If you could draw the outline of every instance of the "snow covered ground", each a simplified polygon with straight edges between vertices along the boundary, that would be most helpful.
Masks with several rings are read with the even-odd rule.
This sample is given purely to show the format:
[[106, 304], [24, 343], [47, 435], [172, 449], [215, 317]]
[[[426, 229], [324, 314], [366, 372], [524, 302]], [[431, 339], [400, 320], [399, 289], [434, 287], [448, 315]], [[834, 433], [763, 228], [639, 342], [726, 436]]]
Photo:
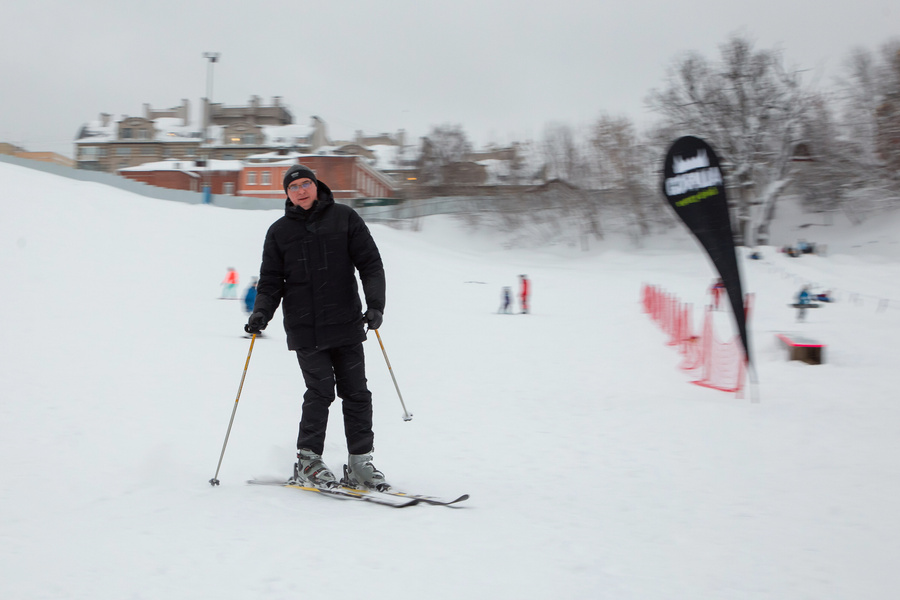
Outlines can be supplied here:
[[[381, 335], [413, 420], [406, 423], [376, 339], [367, 343], [369, 381], [375, 397], [376, 464], [402, 489], [430, 494], [472, 494], [464, 509], [418, 506], [401, 510], [329, 499], [287, 489], [247, 486], [246, 478], [290, 474], [303, 385], [277, 318], [254, 348], [217, 488], [210, 487], [248, 351], [239, 302], [217, 300], [227, 267], [236, 267], [244, 285], [258, 268], [264, 232], [280, 211], [241, 211], [155, 200], [0, 163], [0, 306], [5, 317], [0, 355], [0, 597], [10, 599], [195, 599], [328, 598], [711, 599], [889, 599], [900, 586], [900, 486], [896, 348], [900, 322], [900, 251], [897, 220], [798, 229], [800, 219], [778, 225], [774, 243], [791, 243], [800, 237], [829, 244], [828, 256], [786, 257], [764, 247], [764, 261], [742, 261], [746, 289], [757, 297], [750, 328], [759, 381], [759, 403], [695, 385], [677, 367], [680, 357], [638, 304], [642, 283], [656, 284], [696, 307], [695, 325], [714, 275], [705, 256], [682, 229], [636, 249], [613, 238], [586, 253], [574, 248], [504, 250], [498, 235], [467, 231], [450, 218], [429, 218], [419, 232], [372, 225], [388, 271], [388, 303]], [[773, 332], [798, 330], [827, 344], [825, 365], [788, 362]], [[839, 302], [814, 311], [799, 325], [787, 304], [805, 280], [836, 291]], [[522, 272], [533, 281], [533, 315], [498, 315], [500, 291]], [[324, 456], [334, 469], [346, 459], [340, 422], [334, 418]]]

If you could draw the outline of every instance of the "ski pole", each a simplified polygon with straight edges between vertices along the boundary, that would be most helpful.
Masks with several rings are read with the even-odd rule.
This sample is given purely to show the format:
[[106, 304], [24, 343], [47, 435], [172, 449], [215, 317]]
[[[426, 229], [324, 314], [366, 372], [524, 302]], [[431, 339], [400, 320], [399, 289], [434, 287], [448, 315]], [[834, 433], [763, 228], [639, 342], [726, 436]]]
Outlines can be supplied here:
[[233, 409], [223, 445], [215, 475], [212, 479], [209, 480], [210, 485], [215, 486], [219, 485], [218, 475], [221, 466], [225, 451], [232, 427], [236, 412], [247, 370], [255, 341], [257, 334], [252, 334], [251, 341], [247, 357]]
[[388, 368], [403, 409], [403, 421], [409, 421], [412, 419], [413, 415], [407, 411], [404, 401], [395, 377], [380, 335], [377, 329], [374, 329], [377, 337]]

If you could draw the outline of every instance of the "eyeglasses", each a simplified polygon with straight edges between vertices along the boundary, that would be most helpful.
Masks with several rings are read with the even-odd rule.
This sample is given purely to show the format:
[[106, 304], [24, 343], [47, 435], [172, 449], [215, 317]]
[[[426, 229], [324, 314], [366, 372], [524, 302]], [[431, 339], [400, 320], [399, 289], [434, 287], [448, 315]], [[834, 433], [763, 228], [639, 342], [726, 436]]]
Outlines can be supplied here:
[[297, 184], [293, 184], [288, 187], [288, 191], [295, 192], [301, 189], [306, 189], [313, 185], [312, 181], [307, 181]]

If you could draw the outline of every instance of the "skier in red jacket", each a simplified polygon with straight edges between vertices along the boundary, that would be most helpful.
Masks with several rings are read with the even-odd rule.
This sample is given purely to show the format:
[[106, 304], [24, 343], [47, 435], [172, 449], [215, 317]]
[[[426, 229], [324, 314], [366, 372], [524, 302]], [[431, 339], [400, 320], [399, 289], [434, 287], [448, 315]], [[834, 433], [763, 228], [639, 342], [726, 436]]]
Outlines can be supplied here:
[[714, 310], [719, 311], [720, 302], [722, 295], [725, 291], [725, 287], [723, 282], [721, 278], [718, 278], [713, 284], [710, 288], [710, 293], [712, 297], [712, 302]]
[[522, 314], [528, 314], [529, 310], [528, 300], [530, 291], [530, 283], [526, 275], [522, 274], [520, 277], [521, 286], [520, 291], [520, 296], [522, 308]]
[[229, 267], [226, 275], [222, 282], [223, 288], [221, 299], [237, 299], [236, 293], [239, 280], [237, 271], [233, 268]]

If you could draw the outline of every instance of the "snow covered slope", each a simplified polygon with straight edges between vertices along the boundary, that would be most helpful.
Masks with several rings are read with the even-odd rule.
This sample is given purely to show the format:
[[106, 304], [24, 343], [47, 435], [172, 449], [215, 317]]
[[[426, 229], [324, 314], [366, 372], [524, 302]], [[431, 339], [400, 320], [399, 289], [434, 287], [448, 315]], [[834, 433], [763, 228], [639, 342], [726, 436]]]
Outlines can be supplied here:
[[[757, 296], [750, 326], [760, 384], [758, 403], [696, 386], [676, 368], [680, 358], [638, 305], [641, 283], [657, 284], [700, 309], [713, 275], [706, 259], [684, 232], [654, 240], [639, 251], [611, 240], [597, 249], [507, 250], [487, 232], [466, 232], [453, 219], [428, 219], [419, 233], [372, 225], [388, 271], [388, 301], [382, 337], [413, 421], [405, 422], [376, 340], [366, 343], [370, 385], [375, 397], [376, 463], [399, 489], [440, 495], [468, 492], [472, 498], [460, 509], [420, 506], [399, 510], [244, 484], [249, 477], [289, 474], [303, 389], [299, 369], [276, 318], [254, 350], [216, 489], [207, 483], [214, 473], [248, 349], [239, 302], [217, 300], [227, 266], [239, 270], [242, 290], [258, 267], [265, 230], [281, 213], [174, 204], [0, 163], [0, 306], [5, 319], [0, 354], [0, 597], [14, 599], [277, 599], [326, 595], [330, 598], [714, 599], [771, 598], [888, 599], [896, 595], [900, 496], [896, 345], [900, 324], [900, 251], [866, 254], [865, 239], [889, 240], [894, 229], [845, 231], [846, 251], [792, 259], [764, 248], [764, 261], [742, 261], [746, 288]], [[827, 344], [826, 365], [787, 362], [773, 332], [796, 329]], [[838, 291], [838, 300], [797, 325], [786, 305], [804, 280]], [[524, 272], [533, 281], [533, 315], [498, 315], [500, 292]], [[334, 418], [324, 456], [335, 469], [346, 459], [339, 419]]]

